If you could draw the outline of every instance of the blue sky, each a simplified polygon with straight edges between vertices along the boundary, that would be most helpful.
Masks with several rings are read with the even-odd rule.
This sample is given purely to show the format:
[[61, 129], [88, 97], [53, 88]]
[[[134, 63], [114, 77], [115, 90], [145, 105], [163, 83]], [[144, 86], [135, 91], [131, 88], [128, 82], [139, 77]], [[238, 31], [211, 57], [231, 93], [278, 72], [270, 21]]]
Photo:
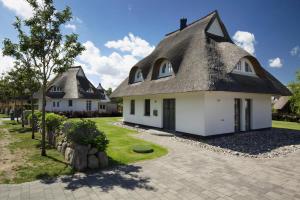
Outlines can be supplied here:
[[[83, 66], [87, 75], [96, 86], [100, 82], [106, 87], [116, 87], [126, 76], [131, 66], [136, 62], [151, 52], [165, 34], [178, 28], [180, 18], [185, 17], [191, 22], [206, 15], [213, 10], [218, 10], [220, 16], [231, 36], [238, 40], [239, 44], [253, 53], [257, 57], [261, 64], [265, 68], [286, 85], [295, 78], [295, 71], [300, 68], [300, 11], [300, 1], [292, 0], [270, 0], [244, 1], [228, 0], [224, 1], [216, 0], [203, 1], [197, 0], [187, 0], [183, 1], [175, 0], [153, 0], [149, 1], [135, 0], [103, 0], [99, 1], [65, 0], [55, 0], [56, 6], [61, 9], [67, 4], [72, 8], [74, 19], [70, 24], [62, 29], [66, 33], [74, 32], [80, 35], [80, 41], [87, 47], [87, 51], [75, 62]], [[0, 38], [1, 42], [5, 37], [16, 39], [16, 35], [11, 25], [16, 14], [25, 18], [30, 16], [30, 10], [22, 0], [0, 0]], [[0, 71], [7, 71], [7, 63], [11, 62], [9, 58], [0, 57]]]

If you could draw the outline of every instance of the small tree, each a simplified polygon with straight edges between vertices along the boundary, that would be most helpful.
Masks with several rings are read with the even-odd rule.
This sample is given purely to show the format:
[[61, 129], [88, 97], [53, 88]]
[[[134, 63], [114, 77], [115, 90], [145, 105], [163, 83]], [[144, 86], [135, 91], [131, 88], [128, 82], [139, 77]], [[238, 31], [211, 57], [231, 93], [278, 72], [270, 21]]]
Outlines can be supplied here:
[[[78, 35], [74, 34], [67, 35], [63, 35], [60, 28], [61, 26], [71, 20], [72, 16], [71, 9], [68, 7], [61, 11], [57, 11], [52, 0], [44, 0], [40, 3], [35, 0], [27, 0], [33, 10], [33, 16], [26, 20], [21, 20], [17, 17], [14, 26], [18, 32], [19, 42], [16, 44], [8, 39], [4, 39], [4, 54], [6, 55], [15, 57], [17, 61], [21, 61], [27, 64], [35, 70], [37, 79], [41, 82], [42, 104], [42, 128], [41, 155], [46, 156], [45, 141], [45, 116], [46, 96], [47, 84], [51, 75], [64, 72], [74, 63], [74, 59], [85, 49], [78, 41]], [[24, 30], [23, 25], [29, 30], [27, 34]]]
[[293, 94], [290, 99], [291, 103], [291, 108], [294, 113], [299, 114], [300, 114], [300, 71], [299, 69], [296, 73], [296, 81], [293, 82], [289, 84], [289, 87]]

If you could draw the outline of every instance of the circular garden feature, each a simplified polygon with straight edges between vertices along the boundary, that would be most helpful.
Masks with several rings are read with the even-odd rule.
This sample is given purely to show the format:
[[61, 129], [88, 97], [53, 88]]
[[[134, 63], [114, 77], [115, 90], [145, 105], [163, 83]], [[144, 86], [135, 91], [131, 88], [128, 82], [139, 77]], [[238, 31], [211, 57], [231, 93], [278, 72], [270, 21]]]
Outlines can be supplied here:
[[137, 153], [152, 153], [154, 151], [153, 148], [149, 147], [151, 146], [143, 145], [136, 145], [132, 147], [132, 150]]

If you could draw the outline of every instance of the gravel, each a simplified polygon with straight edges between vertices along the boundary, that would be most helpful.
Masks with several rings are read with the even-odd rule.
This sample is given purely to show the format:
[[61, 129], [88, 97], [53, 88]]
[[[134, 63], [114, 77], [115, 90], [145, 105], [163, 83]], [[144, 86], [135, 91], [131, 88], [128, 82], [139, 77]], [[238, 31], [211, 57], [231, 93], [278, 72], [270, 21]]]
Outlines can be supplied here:
[[293, 130], [272, 128], [273, 129], [231, 134], [227, 135], [217, 136], [206, 138], [201, 137], [196, 137], [184, 135], [178, 135], [172, 138], [171, 139], [189, 144], [194, 145], [217, 152], [239, 156], [255, 158], [270, 158], [286, 156], [288, 154], [296, 151], [300, 149], [300, 131]]
[[[300, 149], [300, 131], [285, 129], [273, 128], [271, 129], [261, 130], [257, 131], [245, 132], [231, 134], [209, 137], [202, 137], [190, 135], [180, 134], [175, 134], [175, 136], [169, 138], [172, 140], [183, 142], [187, 144], [197, 146], [212, 151], [230, 155], [254, 158], [267, 158], [282, 157], [294, 152]], [[144, 129], [140, 127], [134, 127], [126, 125], [121, 122], [118, 122], [113, 124], [115, 125], [136, 130], [140, 132], [149, 132], [149, 130]]]

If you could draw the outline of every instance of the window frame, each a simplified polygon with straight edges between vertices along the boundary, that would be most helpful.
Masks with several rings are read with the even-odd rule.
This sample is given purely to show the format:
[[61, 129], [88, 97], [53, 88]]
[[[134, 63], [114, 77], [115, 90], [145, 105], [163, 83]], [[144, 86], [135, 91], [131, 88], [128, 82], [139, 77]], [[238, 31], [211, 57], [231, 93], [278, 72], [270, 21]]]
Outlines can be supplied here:
[[144, 116], [150, 116], [151, 114], [151, 100], [149, 99], [145, 99], [144, 102]]
[[138, 68], [135, 72], [134, 77], [134, 81], [132, 82], [136, 83], [141, 82], [144, 80], [143, 77], [142, 70]]
[[91, 100], [87, 100], [86, 103], [86, 109], [87, 111], [91, 111], [92, 109], [92, 101]]
[[164, 60], [160, 65], [158, 74], [158, 78], [162, 78], [172, 76], [173, 74], [173, 68], [171, 62], [167, 60]]
[[135, 115], [135, 100], [133, 99], [131, 100], [130, 101], [130, 113], [131, 115]]
[[69, 107], [73, 107], [73, 100], [68, 100], [68, 105]]
[[[238, 63], [235, 66], [233, 70], [234, 73], [241, 74], [245, 75], [256, 76], [256, 74], [254, 68], [252, 64], [248, 59], [244, 58], [240, 59]], [[246, 70], [247, 69], [249, 70]]]

